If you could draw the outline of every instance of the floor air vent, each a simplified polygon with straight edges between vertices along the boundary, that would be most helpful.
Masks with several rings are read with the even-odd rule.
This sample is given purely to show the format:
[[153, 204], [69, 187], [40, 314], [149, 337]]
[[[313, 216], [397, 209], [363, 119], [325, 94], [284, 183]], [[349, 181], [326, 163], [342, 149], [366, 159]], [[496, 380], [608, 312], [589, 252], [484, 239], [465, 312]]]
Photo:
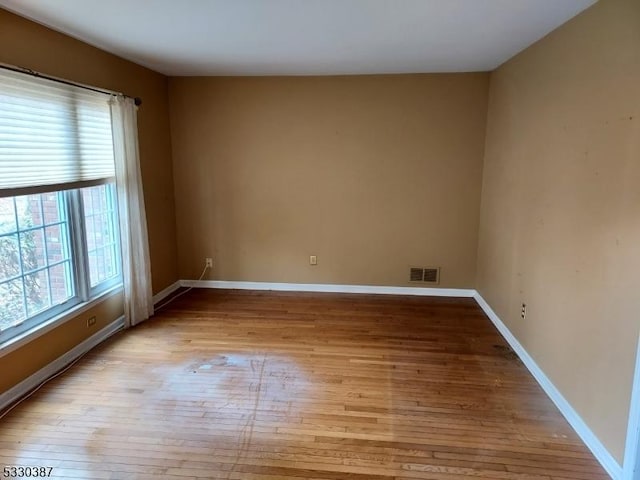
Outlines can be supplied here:
[[434, 284], [439, 284], [439, 275], [440, 271], [439, 267], [433, 267], [421, 268], [411, 267], [410, 270], [410, 282], [420, 282]]

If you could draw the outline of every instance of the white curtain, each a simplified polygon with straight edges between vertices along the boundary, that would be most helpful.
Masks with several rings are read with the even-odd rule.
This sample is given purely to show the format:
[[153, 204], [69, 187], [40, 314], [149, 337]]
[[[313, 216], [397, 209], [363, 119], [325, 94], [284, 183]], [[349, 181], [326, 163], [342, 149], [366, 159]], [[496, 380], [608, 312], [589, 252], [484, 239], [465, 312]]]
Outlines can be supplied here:
[[153, 313], [153, 306], [148, 236], [139, 160], [137, 126], [137, 107], [132, 98], [121, 96], [114, 96], [111, 102], [111, 111], [119, 218], [120, 228], [125, 306], [125, 326], [131, 327], [149, 318]]

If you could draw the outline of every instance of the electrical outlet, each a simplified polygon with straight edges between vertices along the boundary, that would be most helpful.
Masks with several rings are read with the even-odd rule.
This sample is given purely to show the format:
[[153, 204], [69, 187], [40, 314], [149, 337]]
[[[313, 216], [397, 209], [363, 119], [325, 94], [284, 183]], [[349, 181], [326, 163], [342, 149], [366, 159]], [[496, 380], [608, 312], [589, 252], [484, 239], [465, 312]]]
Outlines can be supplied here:
[[88, 328], [94, 326], [96, 323], [96, 317], [94, 316], [87, 318], [87, 326]]
[[208, 257], [206, 258], [205, 259], [205, 266], [208, 268], [213, 268], [213, 258]]
[[317, 265], [317, 257], [316, 255], [312, 255], [309, 257], [309, 261], [310, 265]]
[[526, 318], [526, 309], [527, 307], [525, 303], [522, 303], [521, 310], [521, 318], [524, 319]]

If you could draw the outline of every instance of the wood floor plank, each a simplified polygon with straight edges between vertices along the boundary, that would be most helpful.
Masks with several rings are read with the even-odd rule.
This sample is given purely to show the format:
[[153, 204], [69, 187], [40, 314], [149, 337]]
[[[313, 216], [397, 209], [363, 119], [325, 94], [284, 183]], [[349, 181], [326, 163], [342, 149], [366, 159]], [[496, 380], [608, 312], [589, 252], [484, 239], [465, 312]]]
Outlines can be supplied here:
[[472, 299], [452, 298], [193, 290], [159, 312], [152, 320], [116, 336], [87, 355], [67, 373], [52, 381], [0, 421], [0, 465], [53, 466], [52, 478], [194, 480], [198, 479], [297, 480], [404, 480], [427, 479], [604, 480], [608, 477]]

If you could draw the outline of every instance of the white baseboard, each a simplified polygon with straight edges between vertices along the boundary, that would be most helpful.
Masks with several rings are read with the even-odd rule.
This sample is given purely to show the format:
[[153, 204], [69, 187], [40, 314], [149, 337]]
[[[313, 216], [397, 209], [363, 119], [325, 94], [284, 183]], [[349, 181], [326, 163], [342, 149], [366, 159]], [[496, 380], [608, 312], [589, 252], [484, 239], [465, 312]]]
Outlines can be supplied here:
[[307, 292], [342, 293], [380, 294], [403, 295], [436, 296], [457, 297], [473, 297], [476, 292], [472, 289], [431, 288], [413, 287], [380, 286], [358, 285], [318, 284], [284, 283], [229, 281], [185, 280], [180, 280], [180, 287], [227, 289], [256, 290]]
[[181, 287], [181, 281], [177, 281], [175, 282], [159, 292], [153, 296], [153, 302], [155, 306], [174, 292]]
[[585, 444], [607, 472], [613, 480], [622, 480], [622, 468], [616, 460], [609, 452], [551, 381], [483, 298], [477, 291], [474, 298], [501, 334], [517, 354], [529, 371]]
[[0, 411], [1, 411], [51, 377], [68, 365], [80, 356], [95, 347], [117, 331], [124, 327], [124, 316], [122, 316], [91, 336], [52, 362], [10, 389], [0, 394]]

